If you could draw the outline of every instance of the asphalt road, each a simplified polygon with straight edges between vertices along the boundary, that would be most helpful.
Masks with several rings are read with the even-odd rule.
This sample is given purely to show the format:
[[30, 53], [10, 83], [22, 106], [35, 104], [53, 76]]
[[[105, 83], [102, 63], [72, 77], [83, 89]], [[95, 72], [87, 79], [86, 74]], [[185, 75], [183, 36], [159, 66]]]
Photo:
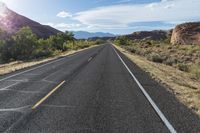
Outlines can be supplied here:
[[[96, 47], [62, 58], [40, 65], [30, 68], [22, 70], [0, 77], [0, 132], [17, 133], [163, 133], [171, 132], [163, 120], [141, 90], [141, 86], [144, 88], [156, 105], [166, 119], [177, 132], [194, 133], [200, 132], [200, 118], [182, 104], [165, 88], [150, 78], [148, 74], [143, 71], [118, 51], [115, 51], [110, 43]], [[130, 73], [134, 75], [141, 84], [139, 86]], [[120, 56], [125, 64], [120, 60]]]

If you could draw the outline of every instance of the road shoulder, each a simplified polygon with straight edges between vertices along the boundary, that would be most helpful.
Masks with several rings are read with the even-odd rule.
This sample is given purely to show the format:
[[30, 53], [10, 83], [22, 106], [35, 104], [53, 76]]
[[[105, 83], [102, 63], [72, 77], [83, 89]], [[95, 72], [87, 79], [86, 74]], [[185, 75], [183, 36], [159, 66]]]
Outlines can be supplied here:
[[196, 81], [195, 82], [192, 78], [191, 80], [187, 74], [187, 73], [182, 72], [172, 67], [157, 63], [151, 62], [147, 60], [143, 57], [133, 54], [122, 48], [118, 46], [114, 45], [116, 48], [126, 56], [133, 62], [146, 72], [150, 74], [152, 78], [159, 82], [160, 83], [165, 86], [166, 89], [176, 97], [179, 101], [190, 109], [194, 112], [200, 116], [200, 101], [198, 100], [200, 97], [200, 87], [199, 89], [200, 83]]

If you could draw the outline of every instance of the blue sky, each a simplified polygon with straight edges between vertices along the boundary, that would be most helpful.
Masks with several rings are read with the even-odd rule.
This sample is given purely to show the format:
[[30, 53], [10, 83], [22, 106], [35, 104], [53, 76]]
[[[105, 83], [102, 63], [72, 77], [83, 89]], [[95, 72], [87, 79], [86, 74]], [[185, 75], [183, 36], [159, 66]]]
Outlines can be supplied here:
[[73, 31], [83, 30], [93, 32], [110, 32], [116, 34], [124, 34], [131, 33], [135, 31], [145, 30], [164, 29], [168, 29], [172, 28], [177, 24], [185, 22], [194, 21], [200, 21], [200, 0], [0, 0], [4, 2], [11, 9], [19, 13], [39, 22], [43, 24], [47, 24], [56, 28], [63, 31], [68, 30], [75, 30]]

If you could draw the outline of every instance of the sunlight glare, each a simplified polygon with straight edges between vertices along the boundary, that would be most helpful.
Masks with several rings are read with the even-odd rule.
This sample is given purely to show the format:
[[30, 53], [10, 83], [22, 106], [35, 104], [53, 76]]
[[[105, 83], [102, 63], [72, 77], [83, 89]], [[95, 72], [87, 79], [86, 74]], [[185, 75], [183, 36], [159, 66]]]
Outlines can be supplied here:
[[0, 15], [1, 17], [5, 17], [6, 16], [5, 13], [6, 6], [1, 0], [0, 2]]

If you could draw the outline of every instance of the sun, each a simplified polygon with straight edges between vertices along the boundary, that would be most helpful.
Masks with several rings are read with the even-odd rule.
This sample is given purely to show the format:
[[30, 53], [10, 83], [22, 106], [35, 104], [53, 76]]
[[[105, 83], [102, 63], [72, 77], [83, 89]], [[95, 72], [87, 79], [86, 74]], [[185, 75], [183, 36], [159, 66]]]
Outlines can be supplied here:
[[4, 8], [12, 4], [9, 4], [13, 1], [4, 0], [0, 0], [0, 8]]
[[4, 3], [0, 1], [0, 15], [1, 17], [5, 17], [5, 13], [6, 5]]

